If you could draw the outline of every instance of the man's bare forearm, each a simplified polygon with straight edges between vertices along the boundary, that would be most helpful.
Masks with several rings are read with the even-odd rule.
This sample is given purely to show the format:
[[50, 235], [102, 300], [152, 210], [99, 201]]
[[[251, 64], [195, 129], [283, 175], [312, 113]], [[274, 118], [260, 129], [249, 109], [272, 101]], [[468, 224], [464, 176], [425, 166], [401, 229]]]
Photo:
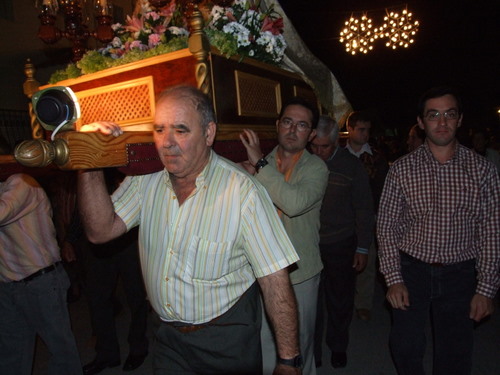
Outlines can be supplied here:
[[91, 242], [98, 243], [108, 242], [126, 232], [125, 224], [115, 214], [112, 202], [107, 190], [104, 177], [102, 170], [89, 170], [85, 171], [80, 171], [78, 175], [78, 201], [79, 209], [87, 237]]
[[279, 356], [286, 359], [296, 357], [300, 352], [298, 330], [298, 315], [296, 298], [290, 282], [287, 269], [283, 269], [275, 273], [258, 279], [262, 292], [266, 311], [269, 318], [275, 334], [277, 350]]

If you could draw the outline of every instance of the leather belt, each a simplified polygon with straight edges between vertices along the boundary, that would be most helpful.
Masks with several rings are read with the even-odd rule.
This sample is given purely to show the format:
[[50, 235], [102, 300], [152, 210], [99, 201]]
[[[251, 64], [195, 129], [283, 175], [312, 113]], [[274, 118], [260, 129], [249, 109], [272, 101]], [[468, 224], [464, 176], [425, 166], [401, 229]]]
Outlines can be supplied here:
[[40, 276], [51, 272], [55, 270], [61, 263], [61, 261], [59, 261], [51, 265], [41, 269], [30, 275], [20, 280], [14, 281], [19, 283], [21, 282], [25, 283], [31, 281], [36, 278]]
[[406, 253], [402, 251], [399, 252], [401, 257], [405, 257], [419, 263], [428, 265], [432, 267], [442, 267], [447, 266], [452, 264], [454, 263], [448, 263], [450, 264], [440, 262], [436, 262], [428, 263], [430, 262], [425, 262]]
[[165, 324], [173, 328], [182, 333], [192, 333], [207, 327], [209, 325], [207, 324], [201, 324], [195, 325], [197, 324], [189, 325], [178, 325], [178, 323], [174, 322], [166, 322], [164, 321]]
[[217, 321], [227, 313], [227, 312], [205, 323], [197, 324], [192, 324], [173, 321], [161, 321], [165, 324], [173, 328], [182, 333], [190, 333], [198, 331], [207, 327], [211, 325]]

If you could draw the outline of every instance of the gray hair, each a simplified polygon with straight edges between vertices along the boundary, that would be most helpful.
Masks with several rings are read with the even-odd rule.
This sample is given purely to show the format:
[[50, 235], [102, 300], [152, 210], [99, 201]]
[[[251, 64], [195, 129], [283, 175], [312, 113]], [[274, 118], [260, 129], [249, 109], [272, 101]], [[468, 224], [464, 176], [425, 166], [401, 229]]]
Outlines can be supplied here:
[[338, 124], [335, 120], [328, 116], [323, 115], [320, 116], [316, 130], [316, 137], [322, 137], [329, 136], [330, 141], [334, 144], [337, 143], [339, 135], [339, 128]]
[[179, 85], [168, 88], [159, 94], [157, 101], [157, 105], [166, 98], [173, 97], [176, 99], [188, 100], [193, 106], [200, 116], [202, 128], [205, 132], [210, 122], [216, 122], [215, 114], [212, 101], [208, 96], [204, 94], [198, 89], [194, 87], [186, 85]]

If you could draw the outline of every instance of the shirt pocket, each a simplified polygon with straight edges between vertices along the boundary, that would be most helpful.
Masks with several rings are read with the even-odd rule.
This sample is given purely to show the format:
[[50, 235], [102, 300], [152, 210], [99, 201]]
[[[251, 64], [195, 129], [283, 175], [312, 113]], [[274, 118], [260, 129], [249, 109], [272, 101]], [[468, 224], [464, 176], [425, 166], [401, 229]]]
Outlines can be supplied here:
[[190, 250], [194, 253], [192, 265], [192, 280], [210, 281], [214, 281], [219, 279], [227, 274], [229, 270], [229, 266], [231, 243], [229, 242], [216, 242], [194, 236]]
[[456, 188], [450, 195], [450, 199], [451, 207], [453, 211], [452, 214], [455, 220], [456, 221], [469, 224], [476, 222], [480, 219], [478, 215], [480, 211], [480, 190], [479, 186], [471, 181], [464, 179], [461, 184], [457, 184]]

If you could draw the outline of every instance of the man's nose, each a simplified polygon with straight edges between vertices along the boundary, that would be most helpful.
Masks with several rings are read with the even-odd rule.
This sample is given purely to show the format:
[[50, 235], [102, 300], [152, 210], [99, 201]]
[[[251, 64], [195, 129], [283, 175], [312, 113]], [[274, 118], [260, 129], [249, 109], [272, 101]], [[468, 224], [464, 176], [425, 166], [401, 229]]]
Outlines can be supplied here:
[[159, 143], [160, 146], [164, 148], [168, 148], [172, 147], [175, 143], [174, 138], [172, 132], [169, 132], [167, 131], [160, 135]]

